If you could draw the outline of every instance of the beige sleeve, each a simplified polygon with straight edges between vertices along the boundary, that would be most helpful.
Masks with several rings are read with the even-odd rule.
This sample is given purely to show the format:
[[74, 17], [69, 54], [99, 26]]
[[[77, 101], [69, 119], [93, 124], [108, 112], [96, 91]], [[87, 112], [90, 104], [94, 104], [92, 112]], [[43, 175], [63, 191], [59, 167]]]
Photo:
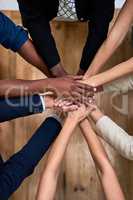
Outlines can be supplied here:
[[108, 143], [115, 149], [123, 156], [128, 159], [133, 160], [133, 136], [128, 135], [128, 133], [121, 128], [113, 121], [108, 117], [106, 116], [102, 116], [104, 117], [100, 118], [96, 124], [96, 126], [99, 131], [99, 135]]
[[104, 92], [114, 92], [125, 93], [129, 91], [133, 90], [133, 75], [129, 75], [131, 76], [126, 76], [126, 78], [122, 78], [107, 84], [103, 86], [104, 90]]

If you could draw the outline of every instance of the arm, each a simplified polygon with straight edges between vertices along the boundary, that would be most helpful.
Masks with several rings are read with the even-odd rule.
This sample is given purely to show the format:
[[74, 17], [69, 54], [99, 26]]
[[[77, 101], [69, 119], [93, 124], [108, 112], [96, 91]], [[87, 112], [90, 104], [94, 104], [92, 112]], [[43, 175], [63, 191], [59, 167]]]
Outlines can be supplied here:
[[39, 113], [43, 112], [43, 108], [40, 96], [38, 95], [34, 95], [30, 96], [13, 98], [7, 98], [9, 99], [4, 98], [0, 98], [0, 111], [1, 109], [0, 116], [0, 123], [3, 122], [18, 118], [19, 117], [29, 116], [30, 115]]
[[32, 174], [35, 168], [44, 155], [47, 151], [50, 146], [56, 138], [58, 135], [61, 129], [61, 125], [55, 118], [51, 117], [48, 117], [42, 124], [36, 132], [31, 138], [28, 142], [19, 152], [15, 154], [7, 161], [2, 165], [1, 165], [0, 182], [0, 196], [2, 200], [6, 200], [11, 196], [13, 192], [15, 192], [25, 179]]
[[[48, 69], [52, 71], [53, 75], [57, 76], [57, 74], [53, 72], [58, 71], [56, 72], [60, 73], [60, 70], [58, 69], [62, 69], [62, 65], [58, 51], [56, 47], [56, 44], [54, 39], [52, 33], [49, 20], [40, 10], [40, 8], [36, 8], [32, 9], [33, 5], [28, 5], [27, 1], [26, 3], [19, 0], [18, 0], [20, 11], [22, 18], [22, 20], [24, 25], [28, 30], [30, 34], [37, 51], [45, 63], [48, 67]], [[39, 3], [40, 5], [42, 4], [40, 3]], [[41, 5], [44, 6], [44, 5], [45, 4]], [[55, 71], [54, 69], [55, 67]]]
[[[114, 12], [114, 1], [111, 0], [108, 4], [108, 6], [105, 5], [105, 8], [103, 9], [104, 6], [102, 5], [101, 11], [100, 8], [99, 7], [98, 11], [91, 11], [95, 13], [91, 20], [90, 19], [89, 24], [88, 22], [89, 28], [87, 40], [84, 48], [83, 51], [82, 57], [80, 65], [80, 69], [81, 69], [85, 72], [86, 72], [92, 61], [95, 55], [99, 48], [102, 44], [106, 38], [107, 36], [109, 25], [110, 22], [113, 16]], [[100, 10], [100, 14], [99, 11], [99, 9]], [[96, 6], [97, 8], [97, 5]]]
[[14, 97], [17, 96], [32, 95], [34, 93], [45, 92], [45, 91], [49, 84], [49, 80], [51, 79], [43, 79], [41, 80], [32, 80], [34, 81], [30, 80], [0, 80], [0, 96]]
[[112, 82], [110, 81], [112, 81], [120, 78], [131, 73], [133, 73], [133, 58], [130, 58], [130, 59], [118, 65], [117, 65], [111, 69], [108, 70], [104, 72], [91, 77], [88, 79], [86, 79], [80, 82], [96, 87]]
[[51, 75], [47, 68], [47, 67], [42, 59], [37, 52], [34, 46], [32, 41], [29, 38], [21, 47], [21, 48], [17, 50], [17, 51], [21, 57], [29, 63], [34, 66], [38, 69], [43, 73], [44, 73], [45, 76], [50, 77]]
[[0, 96], [4, 96], [11, 97], [18, 96], [31, 95], [34, 93], [42, 93], [48, 90], [54, 91], [57, 95], [69, 95], [74, 91], [78, 93], [78, 94], [82, 94], [87, 91], [90, 91], [91, 88], [81, 83], [79, 83], [76, 81], [81, 79], [81, 77], [76, 77], [76, 76], [74, 77], [55, 78], [49, 78], [38, 80], [0, 80]]
[[47, 70], [46, 66], [43, 61], [38, 54], [32, 42], [28, 37], [28, 33], [21, 27], [16, 25], [6, 16], [1, 12], [0, 13], [0, 25], [1, 23], [0, 30], [0, 43], [6, 48], [10, 49], [15, 52], [18, 52], [26, 61], [35, 66], [43, 72], [44, 74], [49, 76], [48, 70]]
[[37, 200], [53, 200], [54, 198], [55, 193], [60, 169], [62, 160], [64, 155], [70, 139], [72, 135], [73, 131], [78, 123], [86, 117], [91, 110], [91, 109], [86, 111], [86, 109], [84, 105], [83, 105], [76, 111], [72, 111], [74, 112], [69, 113], [68, 117], [66, 120], [62, 130], [58, 137], [53, 145], [49, 155], [47, 164], [41, 180], [37, 198]]
[[110, 83], [103, 85], [103, 91], [106, 92], [118, 92], [123, 94], [133, 90], [133, 75], [132, 75], [122, 78], [119, 79]]
[[105, 63], [112, 55], [122, 42], [126, 35], [132, 23], [133, 19], [133, 11], [132, 13], [133, 7], [133, 1], [131, 0], [126, 0], [126, 1], [118, 16], [116, 21], [111, 30], [107, 38], [99, 50], [86, 73], [84, 78], [86, 79], [98, 73], [102, 67]]
[[47, 165], [44, 172], [40, 183], [38, 195], [37, 200], [53, 200], [56, 190], [57, 183], [61, 165], [62, 160], [64, 155], [73, 131], [76, 125], [76, 121], [75, 123], [74, 119], [72, 123], [71, 119], [67, 118], [67, 119], [65, 123], [61, 132], [53, 145], [48, 158]]
[[11, 98], [0, 98], [0, 111], [1, 109], [0, 116], [0, 123], [2, 122], [9, 121], [14, 119], [31, 115], [39, 113], [41, 113], [46, 110], [45, 109], [49, 108], [53, 108], [54, 106], [54, 99], [52, 95], [43, 96], [41, 95], [36, 94], [34, 95], [21, 97]]
[[91, 113], [91, 116], [94, 121], [96, 124], [97, 129], [99, 130], [98, 134], [108, 143], [121, 154], [121, 155], [130, 160], [133, 160], [133, 137], [131, 136], [108, 117], [106, 116], [97, 108], [96, 110]]
[[87, 142], [93, 158], [96, 163], [97, 164], [100, 171], [100, 177], [102, 185], [104, 190], [105, 196], [107, 200], [115, 200], [120, 199], [118, 200], [123, 200], [125, 199], [119, 183], [113, 168], [112, 167], [105, 151], [102, 145], [98, 139], [91, 126], [88, 120], [86, 118], [84, 121], [80, 123], [81, 130], [82, 130]]

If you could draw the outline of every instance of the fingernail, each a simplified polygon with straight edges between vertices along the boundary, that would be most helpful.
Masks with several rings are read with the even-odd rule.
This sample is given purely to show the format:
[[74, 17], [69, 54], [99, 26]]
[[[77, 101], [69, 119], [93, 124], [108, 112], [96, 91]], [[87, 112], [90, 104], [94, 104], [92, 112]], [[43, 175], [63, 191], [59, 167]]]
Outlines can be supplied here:
[[95, 88], [94, 86], [93, 91], [96, 92], [97, 90], [96, 86]]

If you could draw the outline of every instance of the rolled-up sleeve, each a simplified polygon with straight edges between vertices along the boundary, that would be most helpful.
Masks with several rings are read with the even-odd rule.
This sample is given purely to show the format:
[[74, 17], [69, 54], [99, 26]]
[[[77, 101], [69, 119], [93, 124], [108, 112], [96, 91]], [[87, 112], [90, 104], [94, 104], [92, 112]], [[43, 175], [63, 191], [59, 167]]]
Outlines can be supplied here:
[[14, 23], [6, 16], [1, 12], [0, 13], [0, 40], [1, 46], [2, 44], [5, 48], [10, 49], [15, 52], [17, 52], [28, 39], [28, 32], [25, 30], [20, 26], [15, 25], [15, 23]]

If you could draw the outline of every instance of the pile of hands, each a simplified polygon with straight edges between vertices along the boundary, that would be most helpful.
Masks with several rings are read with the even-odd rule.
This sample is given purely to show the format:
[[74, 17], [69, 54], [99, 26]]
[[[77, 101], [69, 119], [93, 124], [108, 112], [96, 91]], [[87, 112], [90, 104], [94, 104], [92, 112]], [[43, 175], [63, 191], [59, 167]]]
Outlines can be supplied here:
[[[81, 121], [88, 116], [91, 112], [97, 108], [95, 101], [95, 93], [97, 92], [97, 88], [88, 85], [83, 83], [83, 76], [70, 76], [61, 78], [59, 82], [54, 79], [55, 81], [55, 87], [57, 88], [56, 90], [52, 87], [50, 87], [46, 90], [52, 93], [50, 95], [46, 97], [45, 96], [45, 100], [48, 108], [52, 108], [56, 111], [57, 115], [59, 113], [63, 113], [65, 117], [66, 115], [70, 118], [71, 118], [77, 122], [79, 122]], [[58, 89], [59, 87], [59, 91]]]
[[62, 116], [67, 116], [67, 117], [72, 119], [76, 123], [78, 123], [85, 119], [85, 118], [91, 114], [91, 112], [92, 112], [97, 109], [97, 107], [94, 97], [92, 98], [93, 97], [89, 98], [88, 97], [88, 102], [76, 102], [73, 100], [63, 98], [59, 99], [56, 99], [54, 102], [54, 106], [53, 104], [55, 111], [56, 109], [57, 113], [61, 113], [65, 114]]

